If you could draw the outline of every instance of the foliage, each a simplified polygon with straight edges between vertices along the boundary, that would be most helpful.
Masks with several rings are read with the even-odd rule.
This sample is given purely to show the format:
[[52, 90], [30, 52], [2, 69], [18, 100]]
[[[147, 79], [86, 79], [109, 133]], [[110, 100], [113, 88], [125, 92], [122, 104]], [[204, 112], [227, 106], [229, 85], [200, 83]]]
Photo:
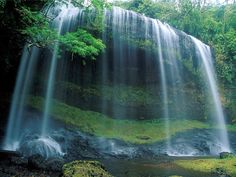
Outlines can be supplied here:
[[150, 39], [143, 39], [141, 38], [137, 39], [137, 38], [132, 36], [132, 37], [128, 35], [129, 36], [123, 35], [125, 36], [120, 36], [120, 39], [127, 43], [131, 47], [133, 47], [141, 49], [152, 52], [152, 53], [156, 53], [154, 52], [158, 51], [158, 46], [154, 44], [154, 42]]
[[[49, 24], [54, 19], [49, 19], [47, 16], [48, 9], [52, 7], [57, 3], [66, 3], [66, 1], [48, 0], [40, 0], [36, 2], [31, 2], [31, 0], [12, 0], [7, 5], [8, 11], [1, 13], [3, 13], [1, 17], [4, 20], [0, 21], [8, 28], [9, 24], [8, 23], [10, 17], [12, 21], [17, 24], [19, 20], [20, 25], [14, 27], [18, 34], [16, 35], [23, 35], [27, 39], [28, 47], [35, 46], [42, 48], [53, 48], [53, 44], [54, 45], [59, 42], [59, 47], [61, 44], [66, 47], [67, 51], [71, 52], [73, 57], [75, 55], [85, 58], [94, 59], [105, 47], [101, 40], [91, 34], [97, 34], [102, 30], [101, 24], [103, 13], [104, 7], [108, 7], [108, 3], [104, 0], [92, 0], [89, 6], [85, 6], [82, 0], [72, 0], [72, 2], [78, 6], [85, 8], [85, 10], [89, 15], [92, 11], [96, 11], [95, 15], [94, 15], [92, 20], [88, 23], [84, 30], [78, 28], [77, 31], [60, 36], [56, 30], [51, 28]], [[0, 11], [3, 9], [6, 1], [4, 0], [0, 0]], [[41, 10], [43, 3], [46, 10]]]
[[6, 1], [4, 0], [0, 0], [0, 12], [4, 9]]
[[19, 10], [22, 17], [22, 23], [24, 27], [21, 33], [27, 36], [29, 45], [30, 46], [34, 45], [38, 47], [48, 47], [53, 46], [57, 42], [65, 46], [66, 50], [72, 53], [72, 57], [75, 55], [79, 56], [83, 58], [87, 58], [95, 60], [95, 57], [99, 55], [99, 54], [105, 47], [101, 40], [94, 37], [86, 31], [78, 28], [76, 32], [69, 32], [63, 35], [58, 35], [57, 31], [49, 27], [49, 19], [40, 12], [34, 12], [27, 8], [23, 7]]
[[84, 0], [72, 0], [72, 3], [76, 6], [81, 8], [85, 8], [85, 12], [87, 24], [85, 26], [86, 30], [87, 30], [92, 33], [97, 35], [101, 33], [103, 31], [104, 27], [102, 21], [103, 23], [104, 13], [104, 9], [106, 8], [110, 8], [110, 4], [106, 1], [108, 0], [91, 0], [86, 4], [84, 4]]
[[[52, 106], [51, 115], [56, 119], [61, 121], [70, 126], [77, 127], [82, 131], [102, 137], [119, 139], [128, 142], [138, 144], [144, 144], [153, 143], [164, 140], [169, 137], [166, 136], [165, 121], [157, 119], [151, 120], [135, 121], [123, 119], [113, 119], [102, 114], [97, 112], [91, 111], [85, 111], [78, 108], [67, 105], [58, 101], [54, 100]], [[173, 136], [177, 133], [197, 128], [202, 129], [211, 127], [207, 124], [199, 121], [193, 120], [174, 120], [170, 122], [170, 128], [169, 135]], [[28, 104], [33, 107], [39, 110], [42, 110], [44, 101], [43, 97], [30, 97]]]
[[84, 58], [89, 58], [94, 60], [96, 59], [95, 57], [99, 55], [99, 54], [105, 47], [105, 46], [101, 40], [99, 39], [94, 38], [93, 36], [84, 30], [82, 29], [77, 29], [77, 31], [75, 32], [66, 33], [65, 35], [61, 36], [59, 40], [66, 48], [66, 49], [72, 53], [72, 55], [78, 55]]
[[69, 90], [71, 93], [75, 93], [85, 99], [87, 97], [96, 96], [94, 97], [99, 97], [99, 99], [105, 99], [116, 102], [116, 103], [127, 106], [144, 106], [153, 104], [157, 104], [157, 100], [159, 100], [159, 99], [158, 95], [153, 93], [153, 91], [139, 87], [134, 87], [122, 85], [111, 85], [113, 86], [107, 85], [93, 85], [89, 87], [82, 86], [78, 85], [68, 82], [58, 82], [57, 81], [56, 86], [61, 88], [65, 90]]
[[63, 177], [92, 177], [96, 176], [107, 177], [112, 177], [104, 168], [102, 164], [100, 162], [96, 161], [86, 161], [79, 160], [75, 161], [68, 163], [64, 165], [62, 170], [63, 172]]
[[21, 30], [22, 34], [26, 35], [28, 39], [29, 46], [36, 45], [34, 46], [41, 47], [46, 47], [50, 45], [54, 44], [56, 38], [57, 39], [58, 38], [57, 33], [56, 31], [50, 28], [49, 27], [49, 22], [42, 14], [38, 12], [34, 12], [29, 9], [25, 7], [23, 7], [19, 9], [21, 16], [21, 21], [24, 26], [25, 27]]

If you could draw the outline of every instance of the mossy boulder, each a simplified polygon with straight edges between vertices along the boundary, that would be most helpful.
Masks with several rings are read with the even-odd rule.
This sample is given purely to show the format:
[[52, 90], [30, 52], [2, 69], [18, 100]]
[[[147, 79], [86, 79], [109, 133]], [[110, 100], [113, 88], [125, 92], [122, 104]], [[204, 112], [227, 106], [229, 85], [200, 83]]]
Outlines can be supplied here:
[[87, 161], [77, 160], [79, 161], [74, 161], [70, 163], [64, 165], [63, 168], [63, 177], [112, 177], [105, 169], [101, 163], [97, 161]]
[[212, 174], [214, 174], [221, 177], [232, 177], [226, 173], [228, 172], [223, 168], [220, 167], [215, 169], [212, 171]]
[[223, 159], [235, 157], [236, 156], [232, 153], [226, 152], [221, 152], [220, 155], [220, 159]]

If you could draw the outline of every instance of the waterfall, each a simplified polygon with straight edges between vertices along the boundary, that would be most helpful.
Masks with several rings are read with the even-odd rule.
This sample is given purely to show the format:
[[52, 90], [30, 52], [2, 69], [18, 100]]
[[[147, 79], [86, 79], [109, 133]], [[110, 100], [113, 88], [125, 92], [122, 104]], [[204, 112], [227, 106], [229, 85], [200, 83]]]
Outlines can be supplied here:
[[13, 150], [17, 149], [19, 145], [21, 136], [20, 131], [21, 133], [22, 125], [22, 120], [23, 112], [26, 100], [27, 94], [32, 83], [32, 75], [34, 74], [35, 68], [38, 58], [38, 48], [34, 47], [29, 51], [26, 44], [24, 48], [20, 66], [19, 70], [16, 84], [13, 96], [13, 98], [10, 110], [10, 114], [8, 120], [7, 133], [5, 139], [4, 145], [4, 149]]
[[[95, 84], [99, 83], [102, 97], [98, 106], [93, 101], [88, 105], [97, 111], [116, 119], [137, 119], [137, 121], [145, 119], [163, 119], [164, 123], [166, 140], [165, 145], [165, 153], [172, 155], [194, 155], [194, 153], [185, 151], [182, 153], [175, 149], [171, 134], [172, 129], [171, 122], [174, 119], [189, 119], [195, 116], [193, 113], [195, 108], [189, 107], [194, 100], [190, 100], [193, 96], [188, 94], [186, 84], [191, 79], [186, 79], [187, 68], [183, 63], [188, 59], [192, 59], [196, 62], [202, 63], [198, 70], [204, 75], [204, 83], [206, 87], [205, 93], [209, 95], [209, 103], [213, 101], [213, 117], [217, 124], [216, 135], [215, 139], [219, 142], [221, 151], [230, 151], [230, 147], [219, 93], [217, 89], [217, 84], [211, 51], [209, 47], [193, 37], [188, 35], [173, 28], [167, 24], [157, 20], [149, 18], [131, 11], [125, 10], [118, 7], [104, 10], [104, 30], [102, 34], [102, 38], [107, 47], [106, 51], [97, 60], [95, 69], [90, 66], [81, 67], [80, 58], [75, 58], [73, 64], [69, 59], [67, 52], [63, 51], [58, 57], [58, 52], [61, 47], [58, 41], [55, 43], [50, 53], [47, 49], [41, 49], [34, 47], [29, 50], [26, 45], [24, 48], [10, 110], [9, 119], [6, 136], [4, 144], [4, 149], [15, 150], [19, 148], [20, 144], [26, 148], [34, 149], [48, 157], [51, 155], [64, 155], [59, 145], [50, 135], [51, 127], [49, 119], [54, 97], [66, 103], [68, 94], [71, 90], [64, 90], [55, 86], [59, 82], [67, 82], [75, 85], [91, 83]], [[45, 101], [40, 119], [39, 129], [37, 136], [26, 142], [21, 140], [25, 132], [24, 117], [27, 107], [27, 101], [30, 95], [34, 95], [34, 86], [33, 81], [39, 71], [43, 81], [39, 81], [41, 89], [36, 95], [43, 96]], [[49, 15], [55, 15], [54, 11], [59, 12], [51, 23], [51, 27], [57, 30], [58, 36], [74, 30], [79, 26], [86, 26], [86, 17], [81, 9], [75, 7], [69, 3], [67, 4], [61, 4], [49, 10]], [[115, 99], [124, 85], [128, 87], [141, 87], [151, 91], [157, 98], [153, 106], [147, 105], [140, 105], [135, 110], [132, 102], [127, 106], [122, 104], [123, 100], [118, 103]], [[111, 101], [106, 100], [108, 86], [111, 87]], [[79, 104], [77, 100], [80, 95], [72, 94], [74, 97], [71, 104], [78, 107], [73, 101]], [[97, 70], [95, 73], [97, 77], [90, 73], [92, 69]], [[115, 129], [117, 125], [112, 125]], [[157, 135], [160, 130], [156, 130]], [[191, 51], [194, 48], [195, 53]], [[87, 69], [87, 73], [83, 70]], [[111, 144], [112, 147], [116, 145]]]
[[[35, 47], [29, 50], [26, 43], [24, 48], [22, 56], [16, 84], [13, 97], [12, 104], [10, 110], [9, 121], [8, 123], [6, 137], [4, 143], [4, 149], [11, 150], [15, 150], [19, 148], [20, 142], [25, 132], [21, 130], [24, 129], [24, 123], [23, 118], [27, 103], [28, 96], [32, 93], [32, 81], [37, 74], [35, 73], [37, 64], [39, 60], [39, 54], [41, 50], [39, 48]], [[48, 74], [46, 74], [45, 80], [47, 80], [46, 85], [45, 101], [43, 111], [42, 121], [41, 125], [40, 132], [37, 132], [42, 136], [39, 136], [37, 140], [33, 139], [31, 143], [37, 146], [37, 143], [43, 142], [47, 156], [49, 156], [49, 151], [53, 152], [55, 155], [54, 151], [58, 152], [58, 154], [62, 154], [61, 150], [56, 142], [51, 140], [48, 134], [48, 124], [49, 114], [51, 107], [53, 95], [55, 75], [57, 66], [59, 43], [57, 41], [53, 48], [53, 52], [46, 55], [48, 61], [49, 69]], [[75, 22], [80, 10], [69, 3], [67, 4], [62, 4], [59, 10], [59, 14], [56, 17], [51, 24], [52, 28], [56, 29], [58, 34], [65, 33], [69, 31], [72, 24], [74, 25]], [[48, 13], [50, 15], [54, 15], [54, 13], [58, 7], [57, 5], [55, 8], [51, 8]], [[43, 152], [43, 146], [39, 148], [38, 147], [38, 151]], [[43, 70], [47, 70], [47, 65]]]
[[196, 52], [202, 60], [203, 64], [203, 71], [206, 75], [205, 79], [208, 86], [208, 93], [210, 94], [210, 98], [209, 99], [213, 101], [213, 105], [214, 115], [216, 117], [216, 121], [217, 127], [220, 131], [217, 131], [218, 137], [221, 144], [222, 151], [229, 152], [231, 152], [231, 150], [228, 138], [227, 130], [222, 107], [220, 99], [220, 95], [219, 95], [216, 77], [212, 60], [212, 57], [210, 47], [204, 44], [200, 41], [197, 39], [193, 37], [191, 37], [196, 47]]
[[156, 38], [153, 38], [156, 40], [159, 47], [158, 54], [159, 52], [159, 61], [160, 65], [161, 79], [162, 95], [163, 94], [162, 98], [163, 102], [164, 111], [163, 115], [165, 119], [165, 121], [166, 137], [168, 138], [167, 143], [167, 151], [169, 150], [171, 146], [170, 141], [168, 137], [169, 137], [169, 128], [170, 130], [169, 123], [169, 114], [168, 97], [167, 83], [166, 78], [166, 70], [164, 64], [164, 60], [162, 50], [161, 40], [161, 36], [160, 31], [161, 33], [160, 22], [158, 21], [154, 21], [153, 31], [157, 32], [156, 33], [154, 37], [156, 36]]
[[[160, 91], [160, 98], [162, 101], [162, 112], [161, 116], [165, 121], [165, 127], [167, 140], [166, 143], [166, 152], [170, 155], [187, 155], [193, 152], [181, 153], [173, 147], [170, 135], [170, 122], [173, 117], [176, 116], [180, 119], [182, 118], [188, 119], [188, 116], [191, 116], [191, 110], [187, 111], [185, 109], [189, 103], [187, 97], [189, 96], [184, 92], [185, 86], [182, 59], [184, 57], [183, 50], [188, 51], [190, 54], [192, 46], [195, 45], [195, 51], [198, 53], [193, 62], [199, 62], [203, 64], [200, 73], [207, 73], [204, 82], [210, 87], [206, 92], [211, 94], [210, 100], [214, 102], [215, 119], [219, 128], [217, 131], [218, 136], [216, 138], [222, 151], [230, 151], [226, 128], [223, 113], [222, 106], [219, 99], [219, 94], [217, 91], [217, 84], [214, 75], [214, 67], [212, 61], [211, 52], [209, 47], [194, 38], [176, 30], [167, 24], [163, 23], [158, 20], [152, 19], [136, 13], [122, 9], [118, 7], [113, 7], [112, 12], [106, 11], [105, 14], [105, 22], [112, 30], [113, 41], [112, 48], [116, 50], [113, 51], [112, 78], [110, 80], [113, 84], [113, 87], [122, 83], [126, 83], [130, 84], [140, 79], [140, 72], [142, 72], [144, 78], [148, 78], [147, 73], [150, 70], [159, 70], [160, 75], [156, 75]], [[148, 49], [145, 49], [145, 55], [143, 56], [139, 56], [139, 46], [135, 45], [135, 40], [140, 41], [151, 41], [154, 51], [150, 56]], [[123, 117], [128, 117], [130, 112], [125, 109], [122, 110], [116, 107], [114, 103], [111, 105], [105, 105], [103, 102], [103, 113], [106, 112], [108, 106], [111, 107], [113, 117], [120, 117], [119, 113]], [[109, 65], [103, 62], [109, 62], [109, 56], [105, 53], [102, 60], [103, 82], [107, 81], [108, 69]], [[142, 66], [142, 71], [138, 70], [132, 73], [128, 69], [124, 69], [125, 66], [130, 66], [134, 68], [139, 68], [138, 60], [143, 57], [145, 61]], [[106, 29], [103, 35], [105, 42], [109, 41], [107, 35], [110, 29]], [[152, 60], [156, 60], [155, 64], [159, 67], [148, 66], [148, 62]], [[144, 84], [149, 85], [148, 80]], [[194, 56], [189, 56], [189, 58], [194, 58]]]
[[[49, 114], [51, 107], [51, 103], [53, 95], [54, 85], [55, 76], [57, 63], [58, 57], [59, 44], [57, 41], [54, 47], [50, 65], [49, 70], [49, 74], [46, 91], [45, 102], [44, 113], [43, 117], [42, 130], [42, 135], [45, 136], [47, 132], [47, 130]], [[67, 7], [62, 8], [62, 11], [54, 21], [53, 24], [54, 28], [57, 29], [58, 34], [59, 36], [62, 32], [64, 26], [66, 28], [64, 32], [68, 32], [70, 30], [71, 22], [74, 21], [76, 16], [77, 18], [79, 11], [76, 7], [75, 9], [69, 2], [69, 6]]]

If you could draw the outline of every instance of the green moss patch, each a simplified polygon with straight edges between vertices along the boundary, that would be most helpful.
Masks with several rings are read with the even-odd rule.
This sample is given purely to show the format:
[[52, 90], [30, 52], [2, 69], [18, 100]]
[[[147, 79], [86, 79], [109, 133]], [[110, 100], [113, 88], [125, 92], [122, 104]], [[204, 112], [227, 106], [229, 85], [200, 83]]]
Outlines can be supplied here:
[[82, 97], [86, 97], [90, 96], [101, 97], [107, 100], [111, 100], [119, 104], [124, 105], [136, 105], [136, 106], [140, 105], [144, 105], [157, 104], [157, 100], [159, 100], [159, 96], [149, 89], [144, 88], [140, 87], [134, 87], [122, 85], [118, 85], [114, 86], [105, 85], [99, 86], [101, 85], [95, 85], [87, 87], [82, 87], [79, 85], [74, 84], [69, 82], [57, 82], [57, 87], [76, 93]]
[[227, 127], [228, 131], [234, 131], [235, 133], [236, 129], [236, 124], [228, 124]]
[[219, 171], [223, 172], [231, 176], [236, 176], [236, 157], [229, 157], [231, 158], [221, 159], [204, 159], [186, 160], [176, 160], [174, 163], [179, 166], [187, 169], [201, 172], [208, 173], [219, 173]]
[[[70, 106], [60, 102], [54, 100], [52, 106], [51, 114], [54, 118], [63, 122], [68, 125], [72, 126], [77, 127], [82, 131], [88, 133], [107, 138], [113, 138], [122, 140], [127, 142], [139, 144], [145, 144], [152, 143], [164, 140], [167, 138], [165, 128], [165, 122], [159, 119], [151, 120], [133, 121], [135, 120], [121, 120], [113, 119], [100, 113], [91, 111], [87, 111], [79, 109], [80, 108]], [[200, 121], [192, 120], [172, 120], [170, 123], [170, 128], [169, 135], [172, 136], [178, 133], [197, 128], [201, 129], [208, 128], [210, 126]], [[31, 97], [29, 100], [29, 105], [41, 111], [45, 100], [40, 97]]]
[[66, 164], [63, 167], [63, 177], [112, 177], [99, 162], [95, 161], [73, 161], [73, 162]]

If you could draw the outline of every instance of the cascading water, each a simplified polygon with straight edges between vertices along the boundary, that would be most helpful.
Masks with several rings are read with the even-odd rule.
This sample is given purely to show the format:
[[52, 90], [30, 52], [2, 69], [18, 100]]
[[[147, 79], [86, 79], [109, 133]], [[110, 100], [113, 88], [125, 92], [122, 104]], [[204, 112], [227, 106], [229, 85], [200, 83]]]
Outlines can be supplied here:
[[[171, 155], [196, 155], [192, 147], [184, 147], [182, 152], [175, 148], [171, 138], [171, 122], [173, 117], [187, 119], [191, 116], [193, 109], [186, 109], [189, 102], [189, 95], [183, 90], [186, 90], [186, 79], [183, 65], [181, 60], [185, 57], [184, 53], [191, 53], [190, 46], [194, 44], [197, 55], [197, 59], [202, 62], [203, 66], [201, 72], [206, 74], [205, 82], [209, 89], [210, 98], [213, 102], [216, 121], [220, 129], [218, 132], [218, 138], [220, 142], [221, 151], [230, 151], [230, 146], [227, 138], [227, 134], [222, 107], [220, 101], [216, 83], [210, 48], [196, 39], [178, 31], [168, 25], [157, 20], [145, 17], [134, 12], [121, 9], [113, 6], [112, 10], [105, 10], [104, 15], [104, 23], [105, 29], [102, 36], [103, 40], [107, 47], [106, 51], [98, 60], [99, 79], [92, 77], [93, 83], [100, 82], [100, 88], [102, 91], [102, 97], [100, 105], [95, 107], [100, 112], [115, 118], [131, 118], [136, 117], [137, 119], [154, 118], [163, 118], [165, 122], [166, 139], [165, 152]], [[85, 78], [81, 78], [83, 73], [77, 65], [71, 64], [66, 54], [62, 53], [61, 60], [58, 60], [58, 56], [59, 42], [53, 46], [53, 53], [46, 52], [46, 65], [42, 65], [41, 72], [48, 71], [43, 78], [45, 85], [40, 83], [43, 88], [44, 92], [39, 94], [45, 96], [45, 102], [43, 108], [43, 113], [38, 134], [29, 141], [20, 141], [25, 136], [22, 130], [24, 126], [23, 120], [29, 94], [33, 93], [32, 79], [40, 62], [41, 49], [34, 47], [29, 52], [26, 45], [24, 50], [12, 102], [4, 148], [14, 150], [19, 148], [20, 143], [28, 152], [28, 148], [35, 149], [40, 153], [48, 157], [51, 156], [64, 155], [58, 143], [50, 137], [50, 130], [49, 117], [52, 105], [52, 100], [54, 97], [66, 102], [68, 92], [55, 86], [60, 81], [76, 84], [84, 83]], [[153, 89], [159, 100], [155, 100], [158, 104], [142, 109], [142, 105], [135, 110], [132, 104], [128, 108], [121, 103], [117, 104], [115, 98], [117, 95], [116, 91], [122, 89], [123, 85], [134, 86], [144, 85], [144, 89]], [[52, 27], [56, 29], [59, 35], [73, 30], [79, 26], [86, 25], [86, 20], [82, 10], [75, 8], [69, 3], [60, 5], [59, 13], [52, 23]], [[107, 92], [106, 87], [111, 85], [112, 89], [112, 100], [109, 102], [105, 100]], [[115, 143], [111, 142], [111, 149], [115, 149]], [[91, 101], [90, 106], [96, 105]], [[48, 12], [53, 14], [54, 10]], [[90, 76], [87, 72], [86, 78]], [[74, 78], [67, 78], [72, 75]], [[75, 100], [77, 95], [73, 95]], [[37, 146], [38, 143], [42, 145]]]
[[[49, 114], [51, 107], [52, 98], [53, 94], [54, 84], [56, 69], [58, 57], [59, 43], [57, 42], [54, 47], [53, 54], [51, 58], [51, 61], [49, 69], [49, 76], [47, 84], [45, 102], [44, 113], [43, 117], [42, 130], [42, 136], [44, 136], [47, 134], [47, 130]], [[79, 12], [79, 10], [71, 5], [69, 1], [68, 6], [69, 7], [66, 7], [62, 8], [62, 11], [56, 19], [54, 20], [53, 25], [55, 29], [57, 29], [59, 36], [62, 32], [63, 28], [63, 25], [65, 29], [66, 27], [65, 31], [69, 31], [70, 26], [72, 21], [75, 21], [75, 17], [77, 17]]]
[[27, 48], [27, 44], [24, 48], [23, 53], [21, 60], [21, 63], [15, 88], [13, 96], [12, 104], [10, 109], [10, 113], [8, 121], [7, 132], [4, 144], [4, 149], [13, 150], [17, 149], [19, 146], [21, 135], [20, 133], [22, 128], [22, 123], [23, 110], [25, 105], [27, 93], [28, 93], [30, 85], [31, 85], [32, 75], [33, 75], [35, 70], [35, 66], [37, 62], [38, 57], [37, 56], [39, 51], [35, 46], [30, 52]]
[[[158, 69], [156, 68], [148, 66], [147, 61], [155, 58], [159, 67], [160, 76], [156, 75], [159, 80], [161, 92], [161, 98], [163, 107], [161, 117], [165, 118], [165, 125], [167, 141], [166, 142], [166, 152], [170, 155], [193, 155], [194, 151], [191, 147], [187, 148], [188, 150], [181, 152], [173, 146], [170, 136], [170, 123], [172, 117], [177, 116], [179, 119], [191, 117], [191, 109], [189, 112], [184, 109], [188, 103], [187, 100], [188, 95], [184, 92], [185, 88], [183, 68], [181, 62], [183, 55], [181, 50], [185, 50], [191, 53], [191, 46], [195, 44], [196, 46], [195, 52], [200, 53], [195, 60], [202, 61], [204, 68], [201, 72], [203, 73], [207, 73], [205, 83], [210, 85], [208, 92], [212, 93], [212, 97], [210, 98], [214, 103], [215, 112], [216, 112], [217, 123], [220, 128], [217, 134], [220, 142], [220, 151], [230, 151], [226, 130], [222, 108], [220, 102], [215, 79], [211, 55], [209, 47], [195, 39], [177, 31], [168, 25], [157, 20], [151, 19], [141, 15], [117, 7], [113, 7], [112, 13], [106, 12], [106, 16], [105, 21], [107, 26], [111, 26], [113, 39], [112, 48], [116, 50], [113, 51], [112, 80], [113, 85], [124, 83], [131, 83], [146, 77], [148, 77], [146, 71]], [[135, 40], [139, 41], [151, 41], [154, 46], [154, 51], [151, 56], [147, 54], [143, 56], [139, 56], [139, 46], [135, 45]], [[119, 117], [118, 113], [122, 114], [122, 117], [126, 117], [130, 114], [126, 109], [122, 110], [114, 105], [109, 105], [113, 111], [112, 114], [115, 117]], [[107, 80], [108, 66], [105, 62], [109, 61], [109, 57], [106, 53], [103, 56], [103, 63], [101, 70], [103, 71], [103, 82]], [[138, 60], [143, 57], [146, 62], [143, 63], [142, 71], [136, 70], [135, 72], [131, 72], [122, 68], [128, 65], [134, 68], [139, 68]], [[110, 45], [108, 37], [104, 37], [104, 41]], [[109, 29], [102, 35], [105, 36], [110, 32]], [[187, 46], [184, 46], [185, 40], [189, 41]], [[149, 49], [145, 49], [145, 53], [147, 53]], [[139, 76], [140, 72], [142, 72], [143, 76]], [[180, 35], [185, 36], [182, 40]], [[207, 49], [203, 49], [203, 44]], [[103, 113], [106, 108], [103, 108]], [[150, 83], [144, 83], [147, 85]], [[206, 57], [209, 61], [207, 62]]]
[[[163, 115], [165, 119], [165, 123], [166, 127], [165, 126], [166, 132], [166, 137], [170, 137], [169, 136], [169, 128], [170, 130], [169, 123], [169, 114], [168, 97], [168, 92], [167, 88], [166, 73], [164, 63], [163, 55], [161, 45], [161, 37], [160, 30], [161, 32], [159, 25], [160, 27], [160, 22], [158, 21], [154, 21], [153, 31], [157, 32], [156, 33], [154, 37], [156, 36], [156, 39], [155, 39], [158, 43], [159, 48], [158, 53], [159, 51], [159, 59], [161, 75], [161, 82], [163, 98], [164, 113]], [[167, 143], [167, 151], [169, 150], [171, 146], [169, 138], [168, 138]]]
[[209, 99], [213, 101], [213, 106], [214, 112], [213, 114], [216, 118], [216, 124], [219, 131], [217, 131], [218, 137], [221, 144], [222, 151], [229, 152], [231, 152], [230, 144], [229, 143], [225, 120], [223, 111], [220, 99], [220, 96], [217, 87], [217, 82], [215, 76], [214, 66], [212, 61], [212, 57], [210, 47], [204, 44], [200, 41], [197, 39], [193, 37], [191, 37], [195, 45], [197, 54], [201, 57], [203, 65], [203, 71], [206, 75], [205, 80], [206, 78], [206, 83], [208, 87], [208, 92], [210, 96], [210, 98]]
[[[29, 51], [26, 44], [25, 48], [23, 52], [21, 64], [19, 70], [15, 89], [13, 97], [12, 104], [10, 111], [9, 121], [7, 129], [7, 132], [4, 144], [4, 149], [11, 150], [15, 150], [19, 148], [21, 142], [21, 138], [25, 136], [22, 130], [24, 126], [23, 118], [27, 103], [28, 98], [30, 93], [31, 93], [33, 76], [38, 73], [35, 73], [37, 63], [39, 59], [40, 48], [34, 47]], [[59, 144], [50, 137], [48, 133], [48, 125], [49, 113], [51, 108], [53, 93], [55, 76], [57, 64], [59, 48], [59, 44], [57, 41], [54, 46], [53, 53], [48, 55], [47, 58], [50, 62], [49, 63], [49, 71], [46, 77], [47, 79], [45, 99], [45, 103], [43, 111], [43, 116], [40, 130], [36, 133], [41, 134], [34, 139], [30, 140], [26, 143], [33, 149], [39, 153], [47, 157], [54, 156], [58, 154], [62, 155], [63, 154]], [[68, 4], [62, 3], [59, 10], [59, 16], [58, 14], [52, 23], [52, 28], [56, 29], [59, 36], [62, 32], [64, 33], [70, 30], [70, 27], [73, 21], [76, 21], [75, 17], [78, 17], [79, 9], [74, 7], [69, 2]], [[46, 13], [53, 15], [54, 11], [58, 11], [52, 8]], [[39, 146], [35, 149], [34, 146]], [[58, 4], [57, 6], [54, 8], [58, 8]]]
[[[168, 154], [172, 154], [176, 150], [172, 149], [170, 135], [170, 117], [169, 113], [170, 109], [168, 104], [168, 100], [170, 100], [170, 96], [168, 94], [168, 83], [170, 84], [173, 89], [172, 97], [175, 104], [171, 106], [176, 110], [180, 107], [185, 107], [185, 95], [181, 92], [176, 91], [178, 90], [182, 90], [184, 84], [181, 78], [181, 69], [178, 64], [178, 60], [180, 56], [180, 49], [179, 42], [180, 44], [179, 38], [175, 31], [167, 24], [163, 24], [159, 21], [154, 21], [155, 27], [154, 31], [156, 31], [156, 41], [158, 41], [159, 51], [159, 59], [161, 75], [161, 82], [163, 95], [164, 115], [165, 120], [166, 124], [166, 136], [168, 137], [167, 142], [167, 148], [166, 150]], [[165, 63], [169, 63], [167, 64], [170, 65], [171, 69], [168, 68]], [[168, 52], [163, 52], [166, 48], [169, 49]], [[176, 114], [178, 114], [177, 111]]]

